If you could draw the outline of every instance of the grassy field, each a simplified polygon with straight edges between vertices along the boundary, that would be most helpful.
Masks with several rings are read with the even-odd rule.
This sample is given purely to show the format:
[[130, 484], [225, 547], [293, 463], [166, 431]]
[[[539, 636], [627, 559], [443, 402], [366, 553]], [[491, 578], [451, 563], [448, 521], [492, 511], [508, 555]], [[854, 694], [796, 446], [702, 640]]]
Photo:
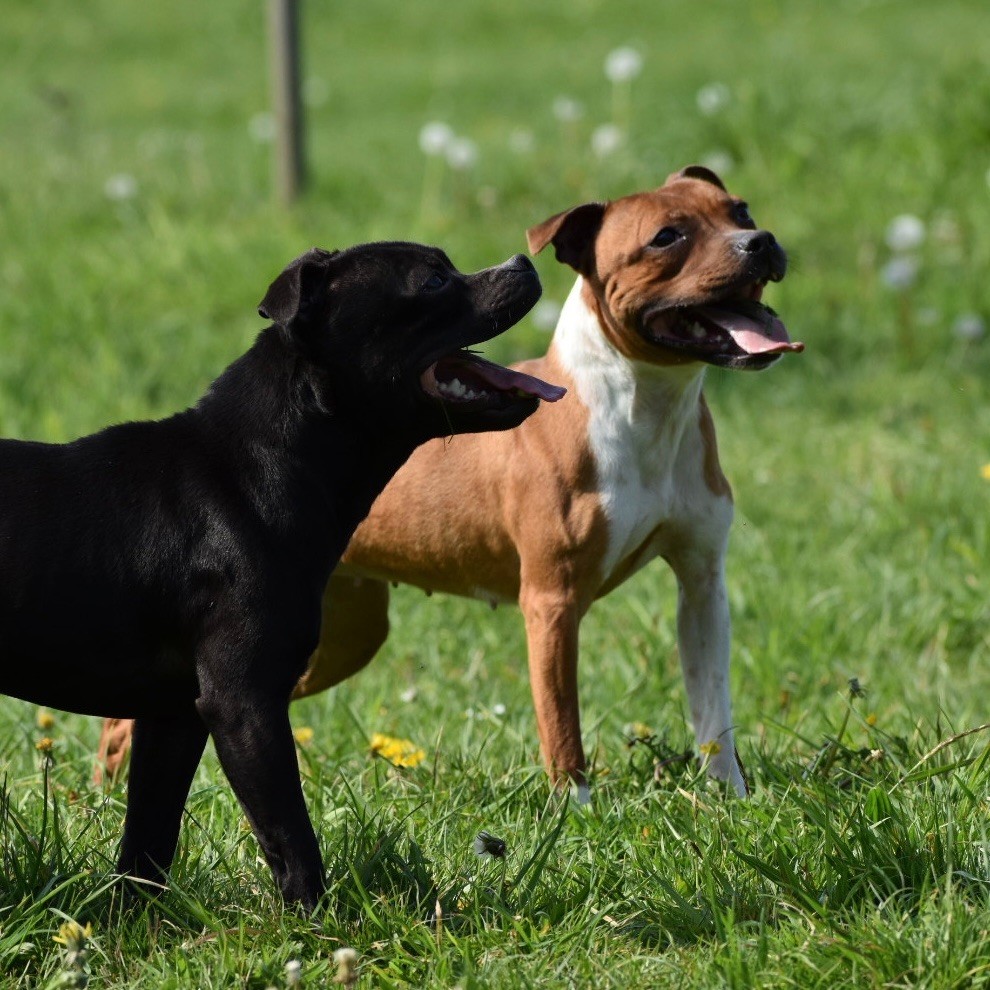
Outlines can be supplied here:
[[[125, 795], [89, 783], [97, 722], [0, 700], [0, 988], [74, 985], [58, 929], [68, 918], [92, 927], [86, 960], [92, 987], [286, 987], [286, 962], [300, 961], [303, 986], [327, 986], [341, 945], [361, 953], [360, 987], [966, 987], [990, 985], [990, 401], [990, 294], [990, 34], [983, 2], [874, 0], [641, 3], [624, 0], [307, 4], [305, 15], [306, 88], [313, 184], [291, 211], [271, 201], [263, 17], [260, 3], [7, 0], [0, 44], [0, 435], [63, 441], [120, 419], [162, 415], [191, 403], [262, 326], [254, 310], [273, 274], [303, 249], [395, 236], [441, 243], [463, 268], [480, 267], [524, 248], [524, 228], [574, 203], [646, 188], [689, 161], [712, 162], [791, 251], [792, 272], [768, 299], [808, 350], [758, 377], [710, 372], [708, 391], [738, 509], [728, 576], [734, 621], [734, 692], [740, 751], [755, 788], [750, 801], [727, 800], [679, 756], [692, 744], [676, 657], [673, 578], [657, 563], [596, 606], [582, 628], [582, 697], [587, 747], [595, 753], [594, 805], [579, 811], [552, 795], [538, 761], [519, 613], [400, 589], [393, 595], [393, 635], [375, 665], [334, 692], [293, 707], [307, 800], [320, 829], [333, 894], [316, 920], [282, 910], [257, 847], [212, 756], [197, 774], [170, 892], [149, 909], [125, 912], [109, 887]], [[417, 134], [427, 121], [442, 121], [472, 141], [477, 160], [462, 170], [422, 155]], [[375, 731], [413, 740], [426, 754], [417, 767], [395, 768], [368, 753]], [[488, 350], [502, 360], [542, 352], [549, 334], [530, 319]], [[641, 75], [615, 87], [602, 70], [608, 52], [626, 44], [644, 56]], [[572, 273], [540, 257], [547, 299], [562, 301]], [[505, 860], [478, 859], [472, 845], [480, 829], [506, 840]], [[924, 238], [900, 246], [890, 224], [905, 213], [923, 222]]]

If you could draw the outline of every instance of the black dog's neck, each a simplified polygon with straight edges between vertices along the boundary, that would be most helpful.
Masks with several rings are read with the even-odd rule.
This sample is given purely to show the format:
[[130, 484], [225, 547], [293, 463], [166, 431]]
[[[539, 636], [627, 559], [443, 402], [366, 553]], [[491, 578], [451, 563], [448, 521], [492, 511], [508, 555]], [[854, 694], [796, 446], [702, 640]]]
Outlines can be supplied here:
[[367, 515], [375, 498], [412, 452], [417, 442], [403, 426], [404, 415], [383, 406], [378, 395], [375, 402], [355, 403], [355, 397], [343, 394], [327, 373], [303, 355], [273, 326], [261, 332], [254, 345], [220, 375], [192, 412], [199, 419], [218, 457], [232, 449], [255, 466], [245, 477], [245, 493], [258, 514], [276, 529], [288, 524], [285, 509], [291, 507], [292, 527], [308, 531], [318, 544], [317, 534], [324, 531], [343, 534], [344, 545], [325, 548], [338, 557], [351, 533]]

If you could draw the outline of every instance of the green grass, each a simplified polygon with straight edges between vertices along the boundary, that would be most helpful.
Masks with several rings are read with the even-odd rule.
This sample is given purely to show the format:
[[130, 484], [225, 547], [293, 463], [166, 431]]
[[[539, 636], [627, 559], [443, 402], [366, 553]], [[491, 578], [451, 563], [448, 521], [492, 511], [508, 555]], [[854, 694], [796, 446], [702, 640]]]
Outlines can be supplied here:
[[[281, 908], [258, 849], [212, 756], [201, 766], [190, 801], [172, 891], [147, 910], [125, 911], [107, 884], [123, 815], [123, 793], [88, 783], [98, 723], [62, 714], [44, 731], [30, 705], [0, 701], [0, 988], [61, 986], [65, 953], [52, 939], [67, 916], [94, 925], [88, 960], [92, 987], [284, 987], [286, 961], [302, 961], [304, 986], [326, 985], [341, 944], [362, 953], [362, 987], [962, 987], [990, 985], [990, 731], [961, 734], [990, 720], [990, 485], [979, 472], [990, 460], [990, 340], [965, 341], [952, 328], [968, 312], [989, 319], [990, 42], [983, 3], [856, 0], [685, 4], [612, 1], [307, 5], [305, 47], [313, 180], [308, 196], [288, 211], [270, 200], [269, 147], [252, 139], [248, 123], [267, 106], [260, 4], [8, 1], [0, 41], [0, 435], [64, 440], [120, 419], [161, 415], [190, 403], [261, 327], [253, 308], [282, 264], [306, 248], [397, 236], [441, 243], [462, 267], [480, 267], [524, 248], [524, 228], [571, 204], [646, 187], [687, 162], [730, 155], [729, 183], [791, 250], [792, 272], [769, 299], [808, 349], [761, 376], [711, 373], [708, 390], [738, 508], [729, 571], [734, 628], [734, 696], [741, 754], [755, 785], [751, 801], [727, 800], [679, 757], [692, 743], [675, 651], [673, 579], [658, 562], [596, 606], [583, 626], [582, 693], [586, 744], [595, 757], [595, 805], [585, 812], [561, 806], [539, 769], [519, 614], [399, 588], [392, 603], [393, 637], [372, 667], [332, 693], [294, 706], [293, 723], [315, 730], [300, 754], [308, 802], [320, 829], [332, 887], [327, 912], [313, 921]], [[604, 55], [622, 43], [641, 50], [645, 68], [632, 85], [628, 142], [612, 156], [595, 158], [589, 135], [613, 113]], [[901, 212], [928, 224], [915, 285], [900, 294], [883, 285], [886, 226]], [[474, 169], [428, 176], [416, 134], [431, 119], [442, 119], [479, 145]], [[412, 738], [428, 755], [418, 768], [394, 770], [367, 752], [374, 731]], [[548, 337], [528, 320], [489, 349], [500, 360], [541, 352]], [[572, 277], [548, 256], [538, 260], [548, 299], [562, 300]], [[712, 81], [729, 86], [730, 103], [712, 117], [698, 112], [695, 94]], [[505, 862], [477, 859], [471, 845], [482, 828], [507, 841]], [[551, 105], [562, 94], [582, 101], [584, 117], [560, 124]], [[138, 194], [116, 202], [104, 194], [108, 178], [133, 176]], [[630, 745], [631, 722], [651, 725], [654, 736]], [[528, 153], [509, 147], [519, 128], [533, 135]], [[50, 762], [34, 748], [43, 734], [55, 739]], [[850, 698], [852, 676], [867, 694]]]

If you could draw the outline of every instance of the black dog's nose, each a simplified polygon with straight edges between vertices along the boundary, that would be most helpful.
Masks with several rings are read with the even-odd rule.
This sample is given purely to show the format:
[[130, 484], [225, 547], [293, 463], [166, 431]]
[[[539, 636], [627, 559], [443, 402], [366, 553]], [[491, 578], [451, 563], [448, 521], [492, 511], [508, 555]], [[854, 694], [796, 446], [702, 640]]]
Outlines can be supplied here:
[[518, 254], [504, 263], [505, 267], [512, 271], [529, 272], [535, 272], [535, 267], [528, 257], [523, 254]]

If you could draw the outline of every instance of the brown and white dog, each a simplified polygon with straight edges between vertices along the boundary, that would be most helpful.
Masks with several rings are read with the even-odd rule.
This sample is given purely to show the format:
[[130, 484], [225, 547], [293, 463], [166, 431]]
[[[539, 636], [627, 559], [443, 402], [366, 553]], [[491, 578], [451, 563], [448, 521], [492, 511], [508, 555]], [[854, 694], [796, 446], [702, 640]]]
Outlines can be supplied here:
[[[757, 229], [743, 201], [728, 194], [719, 178], [706, 168], [691, 166], [669, 177], [663, 187], [605, 203], [588, 203], [551, 217], [527, 232], [532, 253], [553, 243], [557, 258], [579, 273], [546, 356], [516, 366], [530, 374], [568, 386], [567, 401], [544, 405], [516, 430], [427, 442], [400, 469], [359, 527], [324, 596], [324, 634], [295, 696], [321, 692], [369, 663], [388, 635], [388, 581], [497, 602], [519, 602], [526, 623], [531, 683], [543, 756], [553, 777], [575, 781], [582, 801], [588, 797], [578, 703], [578, 633], [581, 619], [592, 604], [658, 555], [667, 561], [677, 577], [679, 649], [695, 733], [711, 774], [744, 795], [748, 789], [735, 751], [729, 689], [730, 623], [723, 566], [733, 511], [731, 489], [720, 468], [713, 423], [701, 389], [706, 365], [759, 370], [804, 345], [790, 342], [781, 321], [759, 301], [765, 285], [785, 276], [786, 256], [770, 232]], [[128, 725], [107, 723], [100, 754], [114, 770], [126, 749]], [[447, 387], [467, 391], [485, 386], [469, 377]]]

